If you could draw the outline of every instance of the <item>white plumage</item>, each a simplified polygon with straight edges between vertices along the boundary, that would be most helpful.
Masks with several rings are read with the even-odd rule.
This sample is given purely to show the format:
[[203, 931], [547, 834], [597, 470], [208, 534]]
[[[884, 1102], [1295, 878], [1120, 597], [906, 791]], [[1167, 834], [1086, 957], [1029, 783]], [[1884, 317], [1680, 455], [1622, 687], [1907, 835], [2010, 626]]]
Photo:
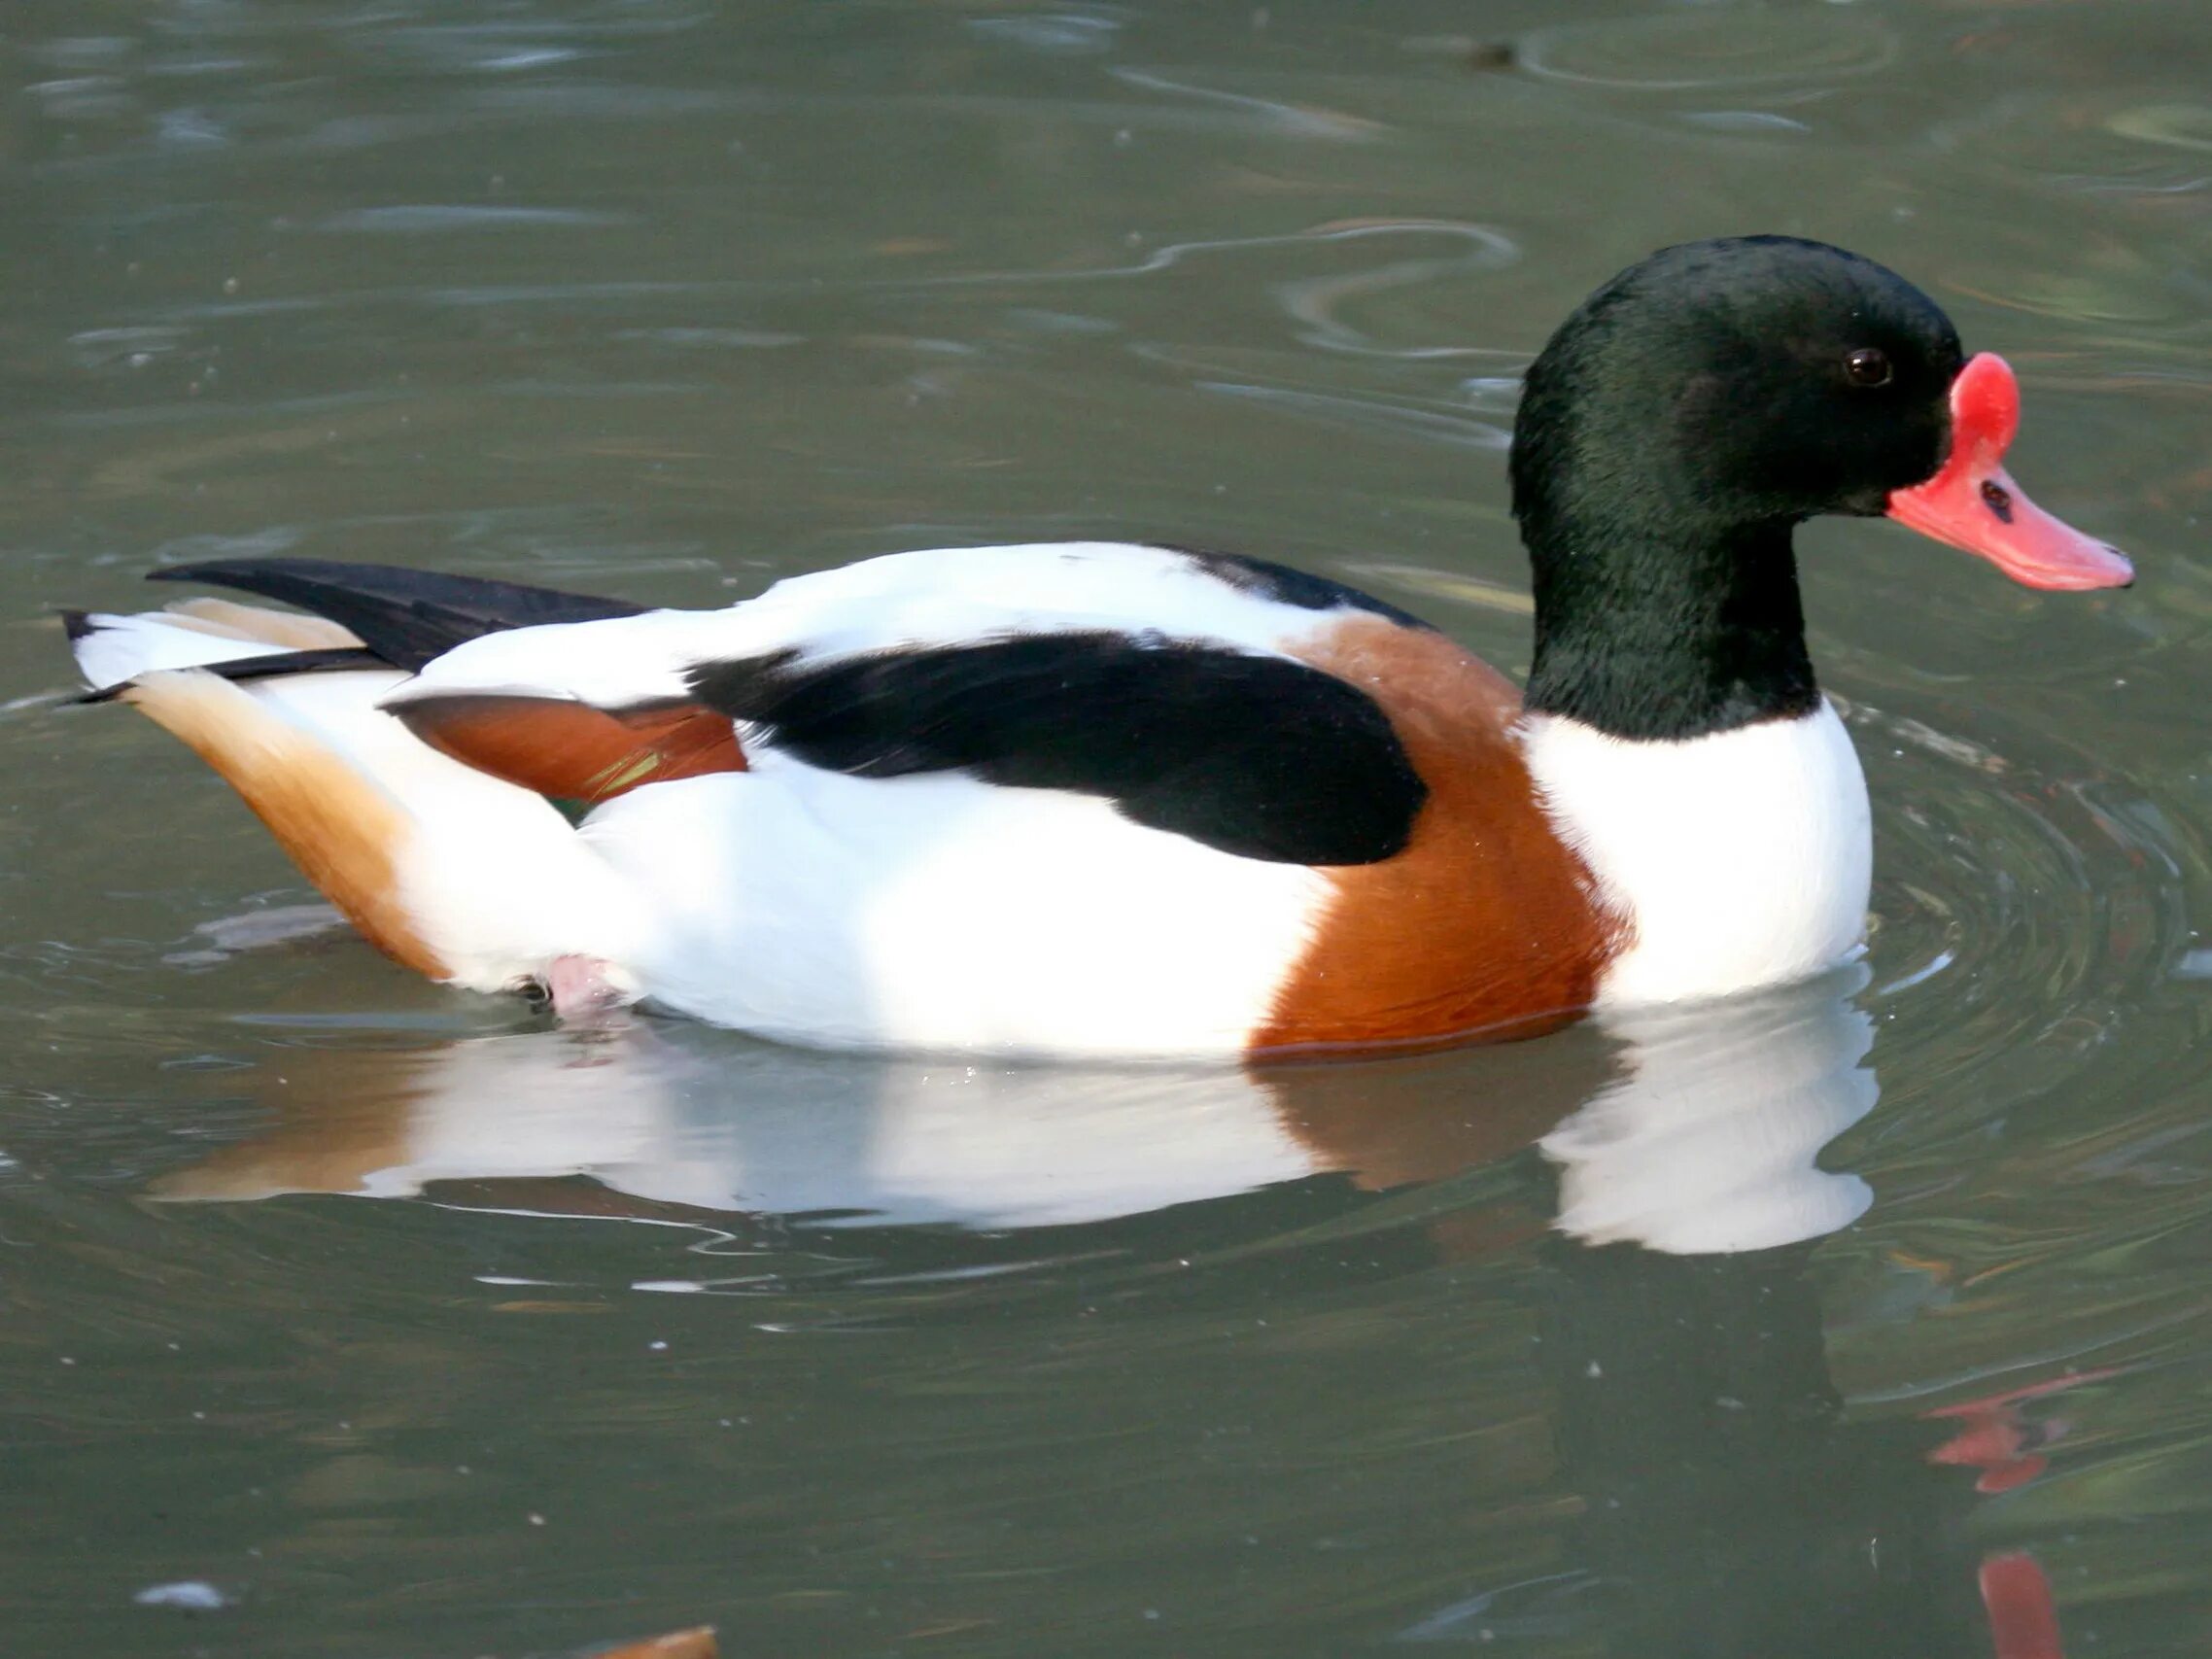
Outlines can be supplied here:
[[[777, 747], [775, 731], [739, 727], [747, 769], [644, 783], [572, 824], [542, 798], [432, 750], [388, 711], [421, 696], [501, 693], [619, 708], [691, 697], [694, 667], [752, 659], [820, 662], [900, 648], [965, 645], [1038, 634], [1115, 635], [1291, 657], [1358, 612], [1286, 603], [1251, 572], [1166, 549], [1092, 541], [897, 554], [781, 582], [760, 597], [715, 612], [668, 611], [485, 633], [434, 658], [417, 674], [388, 670], [266, 676], [228, 686], [190, 669], [283, 649], [328, 624], [245, 610], [93, 618], [76, 648], [95, 685], [182, 670], [206, 716], [229, 720], [233, 740], [312, 746], [399, 812], [388, 859], [406, 915], [450, 982], [487, 991], [546, 976], [556, 957], [593, 958], [618, 994], [787, 1041], [843, 1047], [1123, 1058], [1236, 1053], [1262, 1031], [1335, 896], [1326, 870], [1243, 856], [1129, 819], [1099, 795], [989, 783], [957, 770], [871, 778], [815, 767]], [[1630, 743], [1556, 716], [1528, 717], [1518, 732], [1543, 808], [1629, 935], [1597, 985], [1601, 1007], [1714, 997], [1806, 976], [1851, 953], [1862, 928], [1871, 861], [1865, 786], [1843, 725], [1825, 704], [1815, 714], [1681, 742]]]
[[582, 837], [626, 881], [651, 923], [629, 959], [654, 999], [705, 1019], [786, 1040], [841, 1046], [1126, 1056], [1220, 1054], [1240, 1049], [1265, 1018], [1286, 964], [1295, 958], [1328, 891], [1323, 878], [1303, 866], [1241, 858], [1123, 818], [1107, 801], [1060, 792], [996, 787], [952, 773], [873, 780], [821, 772], [768, 750], [749, 774], [722, 774], [640, 789], [594, 812]]
[[701, 661], [753, 658], [787, 651], [806, 662], [896, 648], [958, 645], [1039, 633], [1115, 632], [1220, 644], [1252, 654], [1280, 655], [1287, 644], [1317, 630], [1331, 614], [1276, 602], [1215, 578], [1183, 552], [1129, 543], [1071, 542], [925, 550], [885, 555], [832, 570], [786, 578], [754, 599], [719, 611], [660, 610], [607, 621], [508, 630], [469, 640], [426, 666], [409, 694], [527, 690], [609, 707], [690, 694], [683, 671]]
[[[680, 1013], [795, 1042], [848, 1047], [1125, 1057], [1233, 1054], [1265, 1020], [1286, 965], [1297, 956], [1328, 894], [1324, 878], [1303, 866], [1242, 857], [1127, 820], [1098, 797], [987, 784], [954, 772], [872, 779], [822, 771], [748, 740], [748, 770], [651, 784], [605, 804], [574, 827], [543, 799], [435, 753], [384, 709], [423, 694], [495, 690], [617, 706], [687, 695], [690, 665], [787, 651], [814, 660], [904, 645], [950, 644], [1041, 632], [1136, 631], [1271, 654], [1334, 618], [1217, 580], [1181, 553], [1120, 543], [1071, 543], [898, 554], [782, 582], [759, 598], [711, 613], [672, 611], [485, 634], [432, 662], [418, 676], [388, 671], [255, 678], [236, 690], [241, 704], [308, 736], [405, 809], [411, 827], [395, 860], [408, 910], [456, 984], [490, 991], [545, 974], [553, 957], [581, 954], [609, 963], [617, 988]], [[77, 652], [94, 684], [283, 648], [213, 638], [188, 615], [95, 616]]]

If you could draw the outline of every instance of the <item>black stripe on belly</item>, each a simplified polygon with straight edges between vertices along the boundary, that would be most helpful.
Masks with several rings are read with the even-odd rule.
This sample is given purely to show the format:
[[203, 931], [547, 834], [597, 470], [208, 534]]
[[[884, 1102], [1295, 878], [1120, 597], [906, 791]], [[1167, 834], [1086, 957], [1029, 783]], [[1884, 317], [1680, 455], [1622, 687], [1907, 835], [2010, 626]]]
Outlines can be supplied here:
[[1402, 851], [1428, 792], [1385, 715], [1372, 700], [1349, 683], [1297, 662], [1187, 642], [1100, 632], [1021, 637], [958, 646], [912, 648], [816, 664], [787, 653], [695, 665], [688, 676], [698, 700], [752, 727], [746, 746], [763, 741], [813, 766], [879, 779], [953, 770], [1001, 785], [1062, 790], [1107, 798], [1130, 820], [1249, 858], [1315, 865], [1369, 864]]

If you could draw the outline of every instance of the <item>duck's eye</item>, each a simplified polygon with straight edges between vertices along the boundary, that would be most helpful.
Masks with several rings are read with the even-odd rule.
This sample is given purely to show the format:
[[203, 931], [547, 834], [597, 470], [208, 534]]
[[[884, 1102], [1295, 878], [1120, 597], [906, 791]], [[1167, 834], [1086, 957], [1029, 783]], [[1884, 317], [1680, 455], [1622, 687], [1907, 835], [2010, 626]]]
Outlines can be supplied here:
[[1879, 348], [1865, 347], [1852, 350], [1844, 362], [1847, 377], [1853, 386], [1869, 388], [1886, 385], [1892, 379], [1893, 369], [1888, 356]]

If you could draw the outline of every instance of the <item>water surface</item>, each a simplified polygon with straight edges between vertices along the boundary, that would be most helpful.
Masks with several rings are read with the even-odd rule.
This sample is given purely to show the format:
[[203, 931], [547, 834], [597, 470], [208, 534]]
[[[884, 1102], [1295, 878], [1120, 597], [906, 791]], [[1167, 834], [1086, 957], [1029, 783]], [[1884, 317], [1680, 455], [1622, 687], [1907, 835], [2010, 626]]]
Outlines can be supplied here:
[[[732, 1653], [1319, 1655], [1426, 1645], [1529, 1655], [2199, 1655], [2212, 1650], [2212, 1147], [2207, 1146], [2206, 682], [2212, 16], [2189, 2], [1791, 4], [717, 5], [709, 0], [13, 0], [0, 133], [0, 1646], [110, 1655], [573, 1654], [621, 1636], [713, 1620]], [[1659, 243], [1743, 229], [1815, 234], [1896, 264], [2022, 375], [2018, 474], [2045, 504], [2137, 555], [2136, 591], [2052, 599], [1881, 524], [1818, 524], [1802, 537], [1815, 655], [1864, 754], [1878, 812], [1877, 930], [1865, 968], [1733, 1010], [1475, 1053], [1289, 1074], [1044, 1071], [815, 1056], [661, 1022], [584, 1041], [513, 1005], [416, 984], [337, 931], [238, 806], [158, 733], [116, 710], [70, 711], [55, 605], [128, 605], [154, 565], [233, 552], [388, 560], [698, 605], [843, 559], [909, 545], [1112, 534], [1233, 547], [1307, 564], [1421, 609], [1509, 671], [1526, 667], [1525, 578], [1502, 480], [1515, 374], [1582, 291]], [[216, 1608], [134, 1601], [173, 1584], [211, 1586]]]

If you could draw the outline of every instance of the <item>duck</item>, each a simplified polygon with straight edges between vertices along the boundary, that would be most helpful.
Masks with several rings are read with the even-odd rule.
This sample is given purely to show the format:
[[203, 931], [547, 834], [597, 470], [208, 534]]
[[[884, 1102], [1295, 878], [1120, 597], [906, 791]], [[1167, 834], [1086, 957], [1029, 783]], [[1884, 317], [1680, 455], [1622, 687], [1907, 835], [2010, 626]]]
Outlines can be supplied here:
[[220, 560], [150, 571], [288, 607], [206, 596], [149, 612], [64, 615], [87, 701], [129, 703], [208, 763], [366, 941], [405, 967], [466, 990], [538, 994], [566, 1020], [638, 1005], [808, 1047], [1046, 1059], [1284, 1058], [1530, 1036], [1596, 1012], [1721, 999], [1815, 976], [1860, 951], [1872, 876], [1869, 796], [1852, 742], [1809, 661], [1792, 532], [1815, 515], [1884, 516], [2040, 590], [2091, 591], [2132, 581], [2126, 557], [2035, 506], [2003, 466], [2020, 418], [2017, 377], [1994, 354], [1967, 356], [1941, 306], [1874, 259], [1803, 238], [1755, 234], [1665, 247], [1624, 269], [1573, 309], [1527, 369], [1509, 455], [1510, 501], [1533, 578], [1534, 655], [1520, 687], [1425, 620], [1349, 585], [1241, 551], [1100, 540], [954, 547], [884, 555], [786, 579], [724, 609], [672, 609], [427, 570], [301, 558]]

